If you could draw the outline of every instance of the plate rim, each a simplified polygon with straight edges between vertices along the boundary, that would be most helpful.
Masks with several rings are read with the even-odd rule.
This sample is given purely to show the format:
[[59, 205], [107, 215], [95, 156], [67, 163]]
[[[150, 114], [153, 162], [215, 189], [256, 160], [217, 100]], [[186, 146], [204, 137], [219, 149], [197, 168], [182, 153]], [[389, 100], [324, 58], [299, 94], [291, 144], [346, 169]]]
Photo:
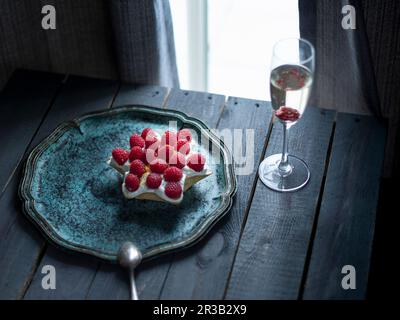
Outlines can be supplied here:
[[51, 144], [56, 142], [63, 134], [72, 128], [80, 128], [80, 123], [86, 119], [95, 117], [111, 115], [126, 112], [142, 111], [150, 114], [169, 115], [177, 118], [184, 123], [188, 123], [196, 127], [201, 130], [205, 129], [210, 141], [216, 144], [223, 153], [224, 167], [224, 174], [227, 185], [227, 190], [221, 196], [222, 198], [221, 205], [187, 236], [178, 241], [170, 242], [152, 247], [144, 253], [143, 258], [146, 260], [172, 252], [178, 251], [193, 245], [201, 240], [224, 215], [231, 210], [234, 196], [237, 190], [237, 182], [233, 156], [222, 140], [201, 120], [188, 115], [181, 111], [169, 109], [164, 109], [151, 106], [136, 104], [129, 104], [111, 108], [98, 110], [86, 113], [71, 120], [63, 122], [57, 126], [54, 130], [33, 148], [26, 160], [23, 167], [23, 171], [18, 190], [18, 195], [22, 202], [22, 210], [25, 214], [49, 241], [56, 246], [77, 252], [91, 255], [104, 260], [112, 262], [117, 262], [116, 254], [75, 243], [64, 238], [57, 232], [40, 212], [35, 208], [35, 200], [31, 192], [31, 188], [36, 165], [39, 158], [43, 153]]

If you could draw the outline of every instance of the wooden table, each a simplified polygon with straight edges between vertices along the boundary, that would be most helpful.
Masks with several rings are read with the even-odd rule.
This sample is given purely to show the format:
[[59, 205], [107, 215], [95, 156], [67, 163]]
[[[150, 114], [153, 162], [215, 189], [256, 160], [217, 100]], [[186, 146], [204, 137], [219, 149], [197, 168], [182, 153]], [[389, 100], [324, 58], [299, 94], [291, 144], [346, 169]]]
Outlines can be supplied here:
[[[1, 138], [0, 177], [0, 299], [127, 299], [129, 295], [127, 274], [117, 266], [105, 263], [89, 256], [63, 251], [48, 243], [22, 213], [17, 191], [23, 162], [29, 151], [60, 123], [87, 112], [127, 104], [140, 104], [181, 110], [204, 121], [212, 128], [255, 128], [255, 146], [256, 162], [250, 175], [238, 176], [238, 191], [232, 209], [201, 242], [186, 250], [161, 257], [143, 264], [138, 271], [138, 288], [141, 299], [249, 299], [359, 299], [365, 297], [367, 285], [386, 134], [386, 127], [373, 118], [309, 107], [301, 121], [290, 130], [290, 151], [305, 160], [309, 165], [312, 175], [309, 184], [299, 192], [283, 194], [271, 191], [259, 181], [256, 170], [259, 162], [267, 155], [280, 152], [282, 137], [282, 127], [273, 124], [271, 108], [268, 102], [153, 86], [133, 86], [111, 81], [56, 74], [17, 70], [0, 95], [0, 134]], [[56, 290], [42, 290], [42, 268], [45, 264], [56, 267]], [[353, 265], [356, 270], [356, 290], [344, 290], [340, 284], [344, 276], [341, 272], [344, 265]]]

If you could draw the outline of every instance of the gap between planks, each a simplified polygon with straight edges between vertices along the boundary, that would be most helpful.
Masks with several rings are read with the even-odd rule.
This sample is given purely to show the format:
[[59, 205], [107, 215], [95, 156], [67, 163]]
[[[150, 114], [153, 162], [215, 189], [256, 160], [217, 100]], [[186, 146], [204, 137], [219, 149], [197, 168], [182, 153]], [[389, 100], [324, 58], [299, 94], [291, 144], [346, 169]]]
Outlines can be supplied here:
[[25, 295], [29, 288], [33, 280], [33, 278], [37, 271], [43, 258], [45, 255], [47, 248], [47, 241], [44, 241], [39, 251], [39, 253], [36, 260], [31, 272], [29, 274], [22, 288], [21, 293], [17, 296], [16, 300], [23, 300], [25, 296]]
[[[55, 101], [69, 77], [67, 73], [63, 79], [58, 89], [52, 99], [42, 119], [33, 135], [24, 152], [17, 164], [15, 168], [7, 181], [6, 185], [2, 191], [2, 196], [5, 189], [6, 189], [9, 183], [15, 174], [15, 173], [20, 166], [23, 165], [22, 161], [27, 155], [28, 150], [30, 149], [31, 145], [39, 130], [42, 125], [47, 117]], [[47, 242], [45, 241], [39, 252], [39, 253], [31, 272], [26, 280], [25, 284], [21, 291], [21, 292], [17, 298], [19, 300], [23, 299], [32, 282], [34, 276], [39, 266], [46, 251], [47, 247]]]
[[22, 161], [27, 154], [28, 151], [35, 137], [47, 116], [56, 99], [58, 95], [61, 91], [64, 85], [68, 78], [68, 73], [63, 79], [60, 84], [51, 100], [50, 101], [49, 105], [35, 131], [33, 134], [20, 158], [18, 160], [15, 166], [15, 167], [8, 178], [4, 186], [0, 192], [0, 199], [1, 199], [4, 193], [15, 174], [22, 163]]
[[326, 159], [321, 183], [321, 187], [317, 203], [317, 206], [314, 218], [308, 246], [304, 265], [302, 278], [301, 279], [299, 292], [298, 296], [298, 300], [302, 300], [303, 298], [305, 287], [306, 282], [311, 259], [313, 246], [317, 230], [318, 222], [325, 186], [327, 174], [329, 167], [331, 159], [333, 143], [335, 135], [336, 123], [337, 113], [336, 111], [332, 127], [332, 130], [328, 147]]
[[[25, 283], [26, 283], [17, 299], [19, 300], [23, 300], [33, 280], [33, 278], [37, 271], [48, 249], [48, 243], [45, 239], [44, 244], [40, 250], [37, 258], [30, 274]], [[26, 152], [29, 148], [38, 131], [46, 118], [63, 86], [67, 81], [69, 77], [67, 73], [61, 83], [60, 87], [57, 91], [50, 104], [46, 112], [46, 113], [37, 129], [34, 134], [23, 155], [21, 159], [26, 155]], [[104, 109], [110, 109], [113, 105], [118, 94], [120, 92], [121, 84], [119, 81], [115, 93], [110, 101], [109, 105]], [[98, 262], [97, 267], [92, 280], [93, 281], [97, 272], [100, 267], [101, 262]], [[13, 174], [19, 166], [19, 164], [13, 172]]]
[[[90, 284], [87, 289], [87, 291], [85, 295], [85, 300], [88, 300], [91, 289], [98, 273], [101, 268], [101, 266], [106, 262], [100, 261], [99, 261], [97, 265], [96, 269], [91, 280]], [[166, 108], [166, 104], [170, 95], [171, 90], [172, 89], [168, 87], [164, 98], [162, 103], [162, 107], [160, 108], [164, 109]], [[119, 83], [119, 86], [117, 92], [113, 98], [109, 107], [111, 110], [114, 106], [114, 103], [120, 91], [122, 83]], [[167, 279], [167, 275], [172, 263], [170, 262], [168, 266], [168, 269], [164, 278], [162, 287], [162, 289]], [[160, 293], [161, 294], [162, 290]]]
[[[172, 265], [174, 261], [174, 256], [171, 254], [169, 261], [167, 270], [165, 273], [165, 275], [157, 298], [160, 300], [166, 283], [168, 278], [169, 273], [171, 269]], [[224, 96], [224, 102], [220, 110], [216, 124], [216, 128], [217, 128], [219, 124], [222, 117], [222, 115], [229, 100], [229, 98], [228, 96]], [[168, 100], [171, 90], [172, 89], [168, 88], [169, 90], [166, 96], [167, 96], [165, 100], [164, 101], [163, 108], [165, 108]]]
[[247, 220], [255, 192], [259, 176], [258, 173], [258, 168], [261, 162], [263, 161], [271, 135], [274, 122], [274, 116], [272, 116], [269, 125], [266, 138], [264, 144], [262, 152], [256, 168], [257, 172], [253, 181], [246, 208], [241, 227], [239, 236], [232, 263], [230, 268], [223, 295], [222, 299], [225, 300], [232, 274], [235, 263], [236, 258], [240, 244]]

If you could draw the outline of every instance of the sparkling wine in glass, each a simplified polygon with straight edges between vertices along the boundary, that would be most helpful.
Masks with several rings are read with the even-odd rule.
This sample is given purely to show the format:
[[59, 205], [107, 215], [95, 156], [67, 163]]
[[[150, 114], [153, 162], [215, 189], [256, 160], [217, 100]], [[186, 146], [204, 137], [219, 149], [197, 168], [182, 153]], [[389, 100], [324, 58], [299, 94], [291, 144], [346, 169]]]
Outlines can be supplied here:
[[263, 160], [259, 168], [259, 174], [260, 178], [265, 185], [274, 190], [282, 192], [296, 191], [306, 185], [310, 177], [310, 172], [306, 163], [299, 158], [293, 155], [289, 155], [288, 148], [288, 135], [290, 127], [296, 123], [301, 117], [305, 110], [310, 93], [313, 81], [314, 62], [315, 56], [313, 47], [307, 40], [301, 39], [286, 39], [277, 42], [274, 46], [271, 65], [270, 84], [271, 102], [276, 117], [283, 127], [283, 140], [282, 153], [272, 155]]

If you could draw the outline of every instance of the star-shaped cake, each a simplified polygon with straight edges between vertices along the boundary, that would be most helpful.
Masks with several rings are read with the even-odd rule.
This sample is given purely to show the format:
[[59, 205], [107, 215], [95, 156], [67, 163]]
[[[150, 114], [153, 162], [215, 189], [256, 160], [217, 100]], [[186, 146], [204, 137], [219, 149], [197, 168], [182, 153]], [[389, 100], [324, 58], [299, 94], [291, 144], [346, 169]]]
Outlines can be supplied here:
[[151, 128], [145, 128], [140, 134], [136, 133], [132, 134], [130, 138], [130, 150], [126, 150], [122, 148], [117, 148], [112, 151], [112, 155], [108, 161], [109, 165], [123, 175], [122, 192], [126, 199], [143, 199], [157, 201], [163, 201], [175, 204], [179, 204], [183, 200], [184, 192], [196, 183], [201, 180], [212, 174], [206, 163], [206, 158], [200, 153], [192, 152], [196, 147], [197, 144], [192, 137], [191, 130], [185, 128], [175, 132], [167, 130], [161, 135]]

